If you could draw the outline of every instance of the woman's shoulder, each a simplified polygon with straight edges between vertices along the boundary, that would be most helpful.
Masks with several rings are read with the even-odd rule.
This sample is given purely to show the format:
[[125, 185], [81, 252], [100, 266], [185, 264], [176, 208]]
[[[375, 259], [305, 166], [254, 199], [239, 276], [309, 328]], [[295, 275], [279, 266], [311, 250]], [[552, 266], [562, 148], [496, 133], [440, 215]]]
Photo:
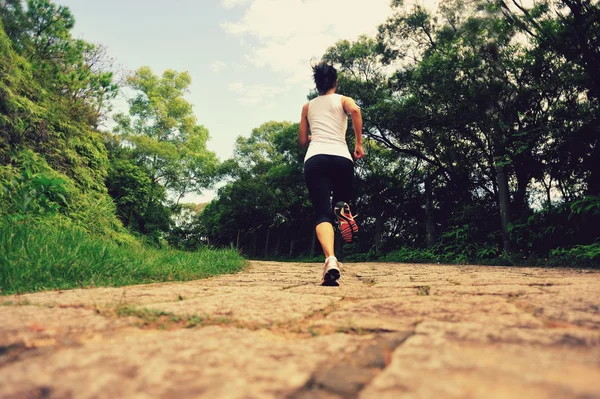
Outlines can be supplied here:
[[307, 115], [309, 108], [310, 102], [308, 102], [304, 104], [302, 108], [302, 115], [305, 116]]

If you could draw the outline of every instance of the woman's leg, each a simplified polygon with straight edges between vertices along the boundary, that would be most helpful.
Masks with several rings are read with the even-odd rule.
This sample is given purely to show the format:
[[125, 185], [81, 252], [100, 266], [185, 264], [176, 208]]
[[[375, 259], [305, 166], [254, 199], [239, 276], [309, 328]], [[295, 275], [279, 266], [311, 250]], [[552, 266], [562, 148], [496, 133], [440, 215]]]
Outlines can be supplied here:
[[339, 202], [350, 203], [354, 193], [353, 191], [354, 163], [349, 159], [342, 157], [334, 157], [334, 161], [330, 170], [333, 195], [333, 206]]
[[326, 258], [323, 270], [323, 276], [321, 284], [325, 286], [335, 286], [340, 285], [336, 282], [340, 277], [339, 265], [334, 254], [334, 242], [335, 238], [333, 226], [334, 220], [330, 198], [331, 190], [331, 165], [332, 157], [327, 155], [318, 155], [309, 159], [305, 164], [305, 177], [308, 189], [316, 215], [316, 225], [315, 230], [320, 243]]
[[315, 230], [326, 257], [334, 255], [334, 234], [333, 225], [334, 217], [330, 200], [331, 186], [329, 173], [330, 165], [330, 157], [325, 155], [316, 155], [307, 160], [304, 170], [306, 183], [316, 216], [316, 226]]
[[334, 213], [339, 220], [339, 225], [342, 238], [347, 243], [351, 243], [358, 231], [358, 227], [353, 217], [348, 204], [353, 197], [353, 187], [354, 165], [351, 160], [341, 157], [336, 157], [331, 169], [332, 176], [331, 177], [333, 193], [333, 197]]
[[335, 238], [333, 226], [330, 222], [322, 222], [316, 226], [316, 231], [317, 237], [321, 245], [326, 258], [334, 255], [334, 240]]

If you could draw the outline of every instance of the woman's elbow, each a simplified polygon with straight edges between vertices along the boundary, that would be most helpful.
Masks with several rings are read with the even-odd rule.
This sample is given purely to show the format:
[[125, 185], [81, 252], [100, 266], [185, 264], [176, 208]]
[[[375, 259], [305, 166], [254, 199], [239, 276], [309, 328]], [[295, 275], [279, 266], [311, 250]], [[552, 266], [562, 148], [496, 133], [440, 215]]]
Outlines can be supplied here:
[[302, 134], [299, 138], [299, 143], [302, 148], [304, 148], [308, 146], [310, 144], [311, 140], [311, 136], [310, 135], [302, 136]]

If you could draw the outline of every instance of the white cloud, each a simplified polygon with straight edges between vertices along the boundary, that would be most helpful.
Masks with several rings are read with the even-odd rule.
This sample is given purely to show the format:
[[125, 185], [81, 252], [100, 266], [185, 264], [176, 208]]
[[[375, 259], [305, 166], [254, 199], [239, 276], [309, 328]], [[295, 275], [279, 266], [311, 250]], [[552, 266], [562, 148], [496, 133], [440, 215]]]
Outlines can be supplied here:
[[225, 62], [221, 61], [215, 61], [211, 66], [212, 70], [217, 73], [222, 71], [228, 67], [228, 66]]
[[221, 0], [221, 5], [225, 8], [231, 8], [243, 5], [249, 2], [249, 0]]
[[238, 93], [246, 91], [243, 83], [239, 81], [236, 82], [233, 82], [228, 85], [230, 91], [234, 92], [238, 92]]
[[[388, 0], [314, 0], [247, 0], [248, 4], [242, 17], [236, 21], [224, 22], [221, 26], [227, 32], [238, 37], [243, 41], [250, 36], [258, 40], [258, 44], [252, 47], [245, 45], [248, 49], [246, 58], [250, 64], [259, 67], [266, 67], [278, 72], [283, 72], [288, 76], [287, 83], [305, 82], [309, 86], [311, 82], [310, 60], [321, 58], [326, 49], [342, 39], [354, 40], [361, 34], [375, 35], [377, 27], [393, 13]], [[241, 3], [241, 0], [222, 0], [221, 4], [228, 3]]]
[[229, 83], [228, 87], [230, 91], [237, 94], [236, 98], [237, 102], [246, 106], [265, 105], [270, 108], [273, 104], [276, 96], [283, 92], [282, 88], [276, 86], [262, 85], [246, 85], [240, 81]]

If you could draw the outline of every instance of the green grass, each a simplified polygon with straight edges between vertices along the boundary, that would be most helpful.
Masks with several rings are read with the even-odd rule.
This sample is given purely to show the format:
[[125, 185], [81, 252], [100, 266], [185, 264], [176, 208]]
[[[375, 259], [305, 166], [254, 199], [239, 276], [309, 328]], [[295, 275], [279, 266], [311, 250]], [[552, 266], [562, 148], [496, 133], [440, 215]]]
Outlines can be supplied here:
[[430, 294], [430, 288], [432, 288], [428, 285], [424, 286], [418, 286], [414, 287], [417, 288], [417, 295], [422, 296], [429, 296]]
[[142, 245], [120, 245], [108, 239], [91, 236], [70, 224], [57, 218], [31, 219], [18, 221], [0, 218], [0, 285], [1, 295], [48, 290], [95, 286], [118, 286], [168, 281], [183, 281], [236, 272], [243, 269], [246, 262], [237, 251], [206, 248], [195, 252], [186, 252], [174, 250], [149, 248]]

